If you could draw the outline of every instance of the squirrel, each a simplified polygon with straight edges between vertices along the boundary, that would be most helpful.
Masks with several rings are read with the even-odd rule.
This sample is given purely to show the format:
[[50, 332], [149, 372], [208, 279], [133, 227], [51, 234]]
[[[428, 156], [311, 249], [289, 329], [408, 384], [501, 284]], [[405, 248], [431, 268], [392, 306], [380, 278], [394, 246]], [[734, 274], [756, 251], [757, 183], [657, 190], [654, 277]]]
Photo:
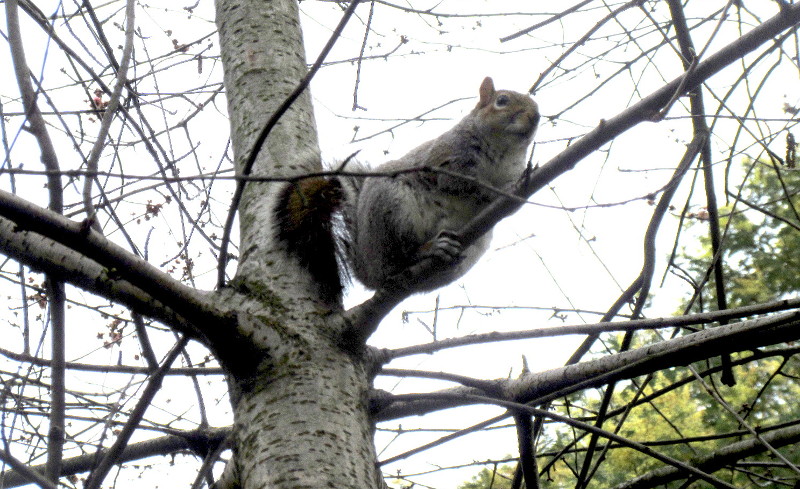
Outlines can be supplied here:
[[[464, 250], [453, 234], [497, 196], [497, 190], [506, 190], [525, 175], [527, 149], [532, 141], [540, 119], [538, 106], [528, 95], [508, 90], [495, 90], [492, 78], [486, 77], [480, 86], [478, 105], [452, 128], [435, 139], [424, 143], [400, 158], [383, 164], [372, 170], [366, 170], [357, 163], [347, 162], [342, 168], [348, 172], [376, 173], [383, 176], [348, 176], [312, 177], [291, 183], [279, 194], [275, 209], [278, 239], [299, 262], [310, 271], [324, 300], [330, 302], [340, 301], [344, 274], [351, 273], [368, 288], [375, 289], [385, 286], [402, 271], [423, 257], [432, 256], [442, 261], [442, 266], [433, 274], [413, 284], [404, 284], [412, 292], [430, 291], [454, 281], [474, 265], [487, 248], [491, 237], [490, 231]], [[340, 223], [333, 225], [337, 215], [341, 216]]]

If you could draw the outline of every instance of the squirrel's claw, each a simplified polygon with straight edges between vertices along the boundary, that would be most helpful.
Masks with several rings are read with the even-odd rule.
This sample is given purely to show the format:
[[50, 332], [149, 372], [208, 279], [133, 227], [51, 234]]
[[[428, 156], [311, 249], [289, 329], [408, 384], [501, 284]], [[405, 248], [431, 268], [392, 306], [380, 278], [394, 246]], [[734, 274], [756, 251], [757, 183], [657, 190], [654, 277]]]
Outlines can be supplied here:
[[431, 242], [426, 254], [446, 264], [451, 265], [461, 261], [464, 257], [464, 248], [457, 234], [448, 230], [441, 230], [438, 234]]

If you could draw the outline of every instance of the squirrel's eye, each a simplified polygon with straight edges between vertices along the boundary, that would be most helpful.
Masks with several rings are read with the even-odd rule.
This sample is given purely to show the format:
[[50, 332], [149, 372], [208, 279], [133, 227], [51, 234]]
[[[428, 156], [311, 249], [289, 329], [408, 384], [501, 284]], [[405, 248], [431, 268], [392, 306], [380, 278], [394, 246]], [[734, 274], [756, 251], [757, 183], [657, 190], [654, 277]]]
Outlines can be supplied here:
[[500, 108], [506, 107], [510, 102], [510, 97], [506, 95], [503, 94], [498, 96], [495, 101], [495, 107]]

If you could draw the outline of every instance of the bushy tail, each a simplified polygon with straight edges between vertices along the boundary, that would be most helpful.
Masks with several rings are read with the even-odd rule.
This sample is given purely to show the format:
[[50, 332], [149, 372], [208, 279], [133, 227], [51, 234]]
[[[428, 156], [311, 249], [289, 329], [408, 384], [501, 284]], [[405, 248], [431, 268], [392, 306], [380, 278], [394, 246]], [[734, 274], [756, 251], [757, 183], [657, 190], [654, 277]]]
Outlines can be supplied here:
[[369, 169], [361, 163], [350, 157], [336, 171], [340, 172], [336, 177], [339, 181], [343, 197], [340, 207], [335, 215], [336, 223], [334, 227], [337, 246], [337, 255], [340, 265], [340, 272], [345, 284], [352, 281], [355, 246], [358, 220], [357, 215], [358, 201], [364, 182], [365, 174], [369, 173]]
[[319, 177], [311, 177], [288, 184], [281, 192], [276, 203], [275, 213], [278, 240], [285, 244], [287, 252], [295, 256], [301, 265], [309, 270], [318, 288], [319, 295], [325, 302], [333, 305], [340, 302], [343, 288], [336, 257], [338, 246], [334, 229], [334, 213], [340, 208], [342, 201], [342, 187], [337, 178]]
[[[348, 283], [351, 277], [348, 257], [351, 251], [355, 208], [363, 177], [343, 175], [309, 177], [287, 184], [278, 197], [275, 210], [278, 240], [285, 245], [288, 252], [296, 257], [300, 264], [310, 272], [318, 288], [319, 295], [328, 304], [340, 304], [344, 284]], [[348, 160], [337, 170], [346, 173], [362, 173], [367, 170], [359, 163]]]

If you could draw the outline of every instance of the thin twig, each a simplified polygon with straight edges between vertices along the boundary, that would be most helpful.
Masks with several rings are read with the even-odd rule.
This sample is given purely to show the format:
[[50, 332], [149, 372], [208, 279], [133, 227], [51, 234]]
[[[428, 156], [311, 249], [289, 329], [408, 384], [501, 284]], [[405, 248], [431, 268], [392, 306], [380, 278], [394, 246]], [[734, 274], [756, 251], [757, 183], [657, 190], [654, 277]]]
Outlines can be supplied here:
[[[49, 419], [47, 464], [46, 473], [49, 480], [57, 483], [60, 474], [65, 436], [65, 340], [66, 336], [65, 291], [63, 283], [48, 275], [45, 280], [48, 296], [52, 351], [51, 374], [51, 407]], [[57, 155], [43, 116], [37, 104], [38, 96], [31, 81], [31, 73], [27, 63], [20, 29], [17, 0], [8, 0], [6, 4], [6, 12], [9, 42], [15, 76], [22, 96], [23, 105], [29, 125], [28, 129], [35, 137], [41, 152], [41, 160], [48, 171], [58, 171], [60, 167]], [[63, 212], [63, 193], [60, 176], [50, 175], [48, 179], [49, 209], [59, 214]]]
[[740, 426], [741, 426], [763, 445], [765, 449], [782, 462], [791, 470], [800, 475], [800, 469], [777, 450], [754, 428], [731, 407], [699, 374], [695, 368], [690, 365], [689, 369], [703, 388], [715, 401], [718, 404], [734, 418]]
[[593, 34], [601, 28], [608, 22], [626, 10], [642, 4], [645, 0], [632, 0], [627, 2], [605, 16], [591, 28], [579, 39], [570, 45], [570, 47], [548, 66], [539, 76], [529, 90], [530, 94], [534, 94], [542, 82], [552, 70], [559, 66], [564, 60], [590, 39]]
[[560, 19], [578, 10], [592, 1], [593, 0], [583, 0], [583, 1], [563, 11], [548, 17], [547, 19], [527, 28], [510, 35], [500, 38], [500, 42], [506, 42], [520, 37]]
[[574, 419], [549, 411], [537, 408], [516, 402], [469, 394], [458, 394], [434, 393], [432, 394], [420, 394], [398, 395], [397, 398], [412, 397], [427, 399], [459, 400], [474, 403], [482, 403], [501, 406], [510, 409], [554, 420], [597, 435], [626, 447], [630, 448], [664, 463], [692, 474], [718, 488], [736, 489], [736, 487], [699, 469], [695, 466], [683, 462], [656, 451], [645, 445], [631, 440], [627, 438]]
[[[104, 147], [111, 124], [115, 117], [119, 108], [122, 91], [128, 81], [127, 74], [132, 56], [135, 24], [135, 0], [126, 0], [126, 11], [125, 42], [119, 67], [117, 71], [116, 80], [108, 105], [99, 107], [103, 111], [103, 115], [94, 144], [86, 161], [86, 171], [95, 173], [98, 169], [98, 163]], [[93, 178], [85, 178], [82, 195], [87, 218], [95, 230], [100, 232], [101, 228], [95, 217], [96, 211], [92, 197], [92, 190]]]
[[[668, 211], [673, 197], [683, 178], [705, 143], [706, 139], [703, 134], [696, 134], [694, 138], [689, 144], [666, 189], [660, 198], [646, 231], [644, 241], [644, 262], [639, 276], [636, 281], [638, 285], [637, 297], [632, 316], [635, 320], [640, 316], [648, 297], [655, 269], [657, 232], [664, 217]], [[589, 482], [588, 477], [594, 451], [599, 439], [594, 433], [590, 438], [585, 459], [578, 477], [577, 487], [585, 487]], [[607, 387], [602, 398], [595, 425], [602, 428], [615, 388], [615, 382], [610, 382]], [[628, 350], [633, 339], [634, 330], [626, 332], [620, 346], [620, 352]], [[584, 342], [583, 349], [588, 350]]]
[[[721, 236], [719, 220], [719, 215], [713, 178], [710, 130], [705, 119], [705, 110], [701, 87], [699, 85], [689, 92], [690, 96], [690, 108], [694, 133], [703, 135], [706, 139], [701, 151], [701, 158], [706, 194], [706, 206], [709, 216], [709, 231], [713, 256], [718, 257], [711, 265], [713, 269], [717, 309], [722, 310], [727, 309], [726, 288], [724, 273], [721, 261]], [[676, 35], [681, 51], [683, 64], [687, 71], [687, 78], [692, 69], [697, 67], [694, 61], [695, 51], [691, 36], [680, 0], [668, 0], [668, 4], [676, 31]], [[724, 368], [720, 381], [729, 387], [736, 384], [731, 367], [731, 360], [729, 355], [722, 355], [721, 360]]]
[[370, 5], [370, 10], [369, 12], [364, 35], [360, 52], [356, 60], [356, 76], [353, 94], [353, 105], [352, 110], [354, 111], [358, 109], [367, 110], [358, 104], [358, 93], [361, 77], [361, 72], [365, 51], [371, 28], [375, 7], [375, 3], [373, 0]]
[[119, 432], [113, 445], [104, 455], [96, 467], [89, 476], [83, 489], [98, 489], [108, 473], [121, 455], [153, 399], [161, 387], [164, 376], [190, 339], [184, 335], [172, 348], [157, 371], [151, 377], [147, 385], [143, 391], [125, 426]]

